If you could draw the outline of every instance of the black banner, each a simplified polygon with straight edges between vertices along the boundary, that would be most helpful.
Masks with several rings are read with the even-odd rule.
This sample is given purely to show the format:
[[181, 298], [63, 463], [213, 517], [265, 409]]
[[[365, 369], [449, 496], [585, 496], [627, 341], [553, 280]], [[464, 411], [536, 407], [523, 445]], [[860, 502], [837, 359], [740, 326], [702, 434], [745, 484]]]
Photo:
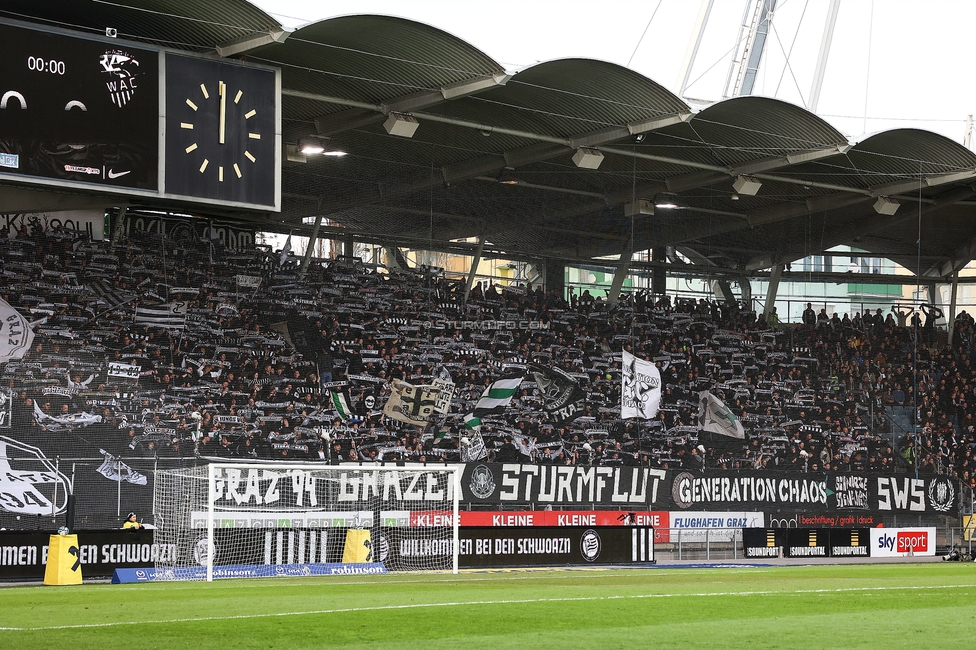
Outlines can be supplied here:
[[787, 529], [786, 536], [785, 556], [792, 558], [811, 558], [828, 557], [829, 543], [829, 532], [823, 529], [805, 528], [801, 529]]
[[[769, 512], [814, 513], [848, 513], [854, 517], [879, 513], [953, 514], [958, 506], [959, 483], [947, 476], [941, 475], [916, 478], [903, 475], [852, 474], [830, 475], [819, 473], [710, 471], [705, 473], [680, 472], [670, 475], [671, 508], [680, 510], [689, 509], [729, 510], [753, 508]], [[868, 525], [868, 521], [854, 520], [849, 525]]]
[[[802, 473], [773, 471], [733, 471], [711, 470], [704, 473], [624, 466], [609, 467], [474, 463], [466, 465], [462, 478], [462, 503], [503, 505], [547, 504], [577, 506], [598, 504], [626, 507], [630, 504], [651, 509], [730, 511], [753, 510], [784, 514], [780, 519], [791, 520], [780, 526], [854, 527], [878, 525], [885, 514], [954, 514], [958, 507], [959, 483], [944, 475], [915, 478], [903, 475]], [[803, 521], [793, 520], [802, 513]]]
[[464, 568], [495, 566], [541, 566], [645, 564], [654, 562], [653, 540], [655, 531], [649, 527], [614, 527], [466, 527], [460, 529], [459, 565]]
[[255, 244], [255, 229], [243, 227], [238, 223], [220, 221], [139, 215], [129, 215], [124, 222], [125, 235], [130, 237], [140, 232], [163, 235], [177, 242], [188, 245], [194, 242], [207, 241], [218, 241], [221, 245], [231, 249], [249, 248]]
[[868, 528], [838, 529], [810, 528], [746, 528], [742, 530], [743, 549], [745, 558], [774, 558], [778, 557], [805, 558], [811, 559], [833, 557], [870, 557], [870, 534]]
[[[85, 531], [78, 532], [79, 557], [81, 561], [83, 578], [107, 577], [112, 575], [116, 568], [152, 567], [157, 560], [167, 561], [175, 552], [175, 545], [155, 544], [152, 529], [134, 530], [121, 530]], [[32, 532], [0, 531], [0, 580], [19, 579], [43, 579], [44, 575], [51, 532], [36, 531]]]
[[653, 509], [667, 503], [666, 470], [643, 467], [613, 467], [502, 464], [468, 464], [463, 472], [461, 501], [465, 503], [510, 505], [517, 504], [544, 504], [582, 506], [594, 504]]

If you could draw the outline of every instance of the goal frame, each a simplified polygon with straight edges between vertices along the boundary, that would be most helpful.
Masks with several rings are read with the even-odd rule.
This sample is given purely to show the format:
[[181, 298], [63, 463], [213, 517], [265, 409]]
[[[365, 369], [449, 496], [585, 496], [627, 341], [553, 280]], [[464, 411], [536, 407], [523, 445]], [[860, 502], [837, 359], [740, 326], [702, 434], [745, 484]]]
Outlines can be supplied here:
[[[216, 503], [214, 488], [217, 470], [244, 470], [265, 469], [277, 471], [298, 470], [307, 471], [329, 469], [337, 471], [354, 469], [362, 471], [393, 472], [427, 472], [434, 471], [445, 472], [451, 475], [452, 493], [452, 574], [459, 574], [459, 541], [461, 478], [463, 466], [454, 464], [433, 466], [424, 464], [397, 465], [393, 466], [385, 465], [350, 464], [328, 465], [317, 463], [308, 463], [214, 462], [207, 465], [207, 533], [206, 582], [213, 582], [215, 549], [214, 530]], [[375, 517], [379, 518], [379, 512], [375, 512]]]

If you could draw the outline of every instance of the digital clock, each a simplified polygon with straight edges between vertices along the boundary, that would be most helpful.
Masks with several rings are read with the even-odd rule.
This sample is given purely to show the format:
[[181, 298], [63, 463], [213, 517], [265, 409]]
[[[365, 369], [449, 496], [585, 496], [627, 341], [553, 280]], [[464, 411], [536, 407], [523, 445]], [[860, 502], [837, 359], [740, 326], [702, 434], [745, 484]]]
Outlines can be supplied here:
[[64, 75], [66, 70], [64, 61], [52, 59], [45, 59], [41, 57], [27, 56], [27, 66], [29, 70], [41, 72], [48, 72], [52, 74]]
[[107, 40], [36, 29], [0, 22], [0, 35], [6, 64], [0, 67], [0, 160], [9, 161], [0, 166], [0, 175], [27, 177], [157, 191], [159, 158], [159, 50]]

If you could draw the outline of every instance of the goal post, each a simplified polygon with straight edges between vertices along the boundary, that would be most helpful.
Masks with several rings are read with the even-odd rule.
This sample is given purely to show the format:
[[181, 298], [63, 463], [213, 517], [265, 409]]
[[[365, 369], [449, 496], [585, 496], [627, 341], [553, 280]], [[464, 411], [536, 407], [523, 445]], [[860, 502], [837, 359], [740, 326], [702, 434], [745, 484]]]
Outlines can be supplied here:
[[157, 579], [209, 580], [220, 577], [370, 573], [393, 571], [458, 571], [460, 465], [328, 465], [305, 463], [213, 463], [195, 468], [158, 472], [155, 484], [156, 515], [156, 542], [174, 550], [155, 566]]

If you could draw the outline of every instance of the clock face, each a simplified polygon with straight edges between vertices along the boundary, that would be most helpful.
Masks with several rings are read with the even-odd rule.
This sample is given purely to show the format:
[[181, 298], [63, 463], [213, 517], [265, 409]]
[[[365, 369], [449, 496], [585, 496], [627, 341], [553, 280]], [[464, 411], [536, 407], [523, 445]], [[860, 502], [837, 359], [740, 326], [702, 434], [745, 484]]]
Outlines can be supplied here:
[[277, 158], [275, 145], [276, 135], [277, 88], [275, 72], [225, 62], [172, 55], [166, 55], [166, 192], [221, 201], [253, 204], [266, 207], [275, 207]]

